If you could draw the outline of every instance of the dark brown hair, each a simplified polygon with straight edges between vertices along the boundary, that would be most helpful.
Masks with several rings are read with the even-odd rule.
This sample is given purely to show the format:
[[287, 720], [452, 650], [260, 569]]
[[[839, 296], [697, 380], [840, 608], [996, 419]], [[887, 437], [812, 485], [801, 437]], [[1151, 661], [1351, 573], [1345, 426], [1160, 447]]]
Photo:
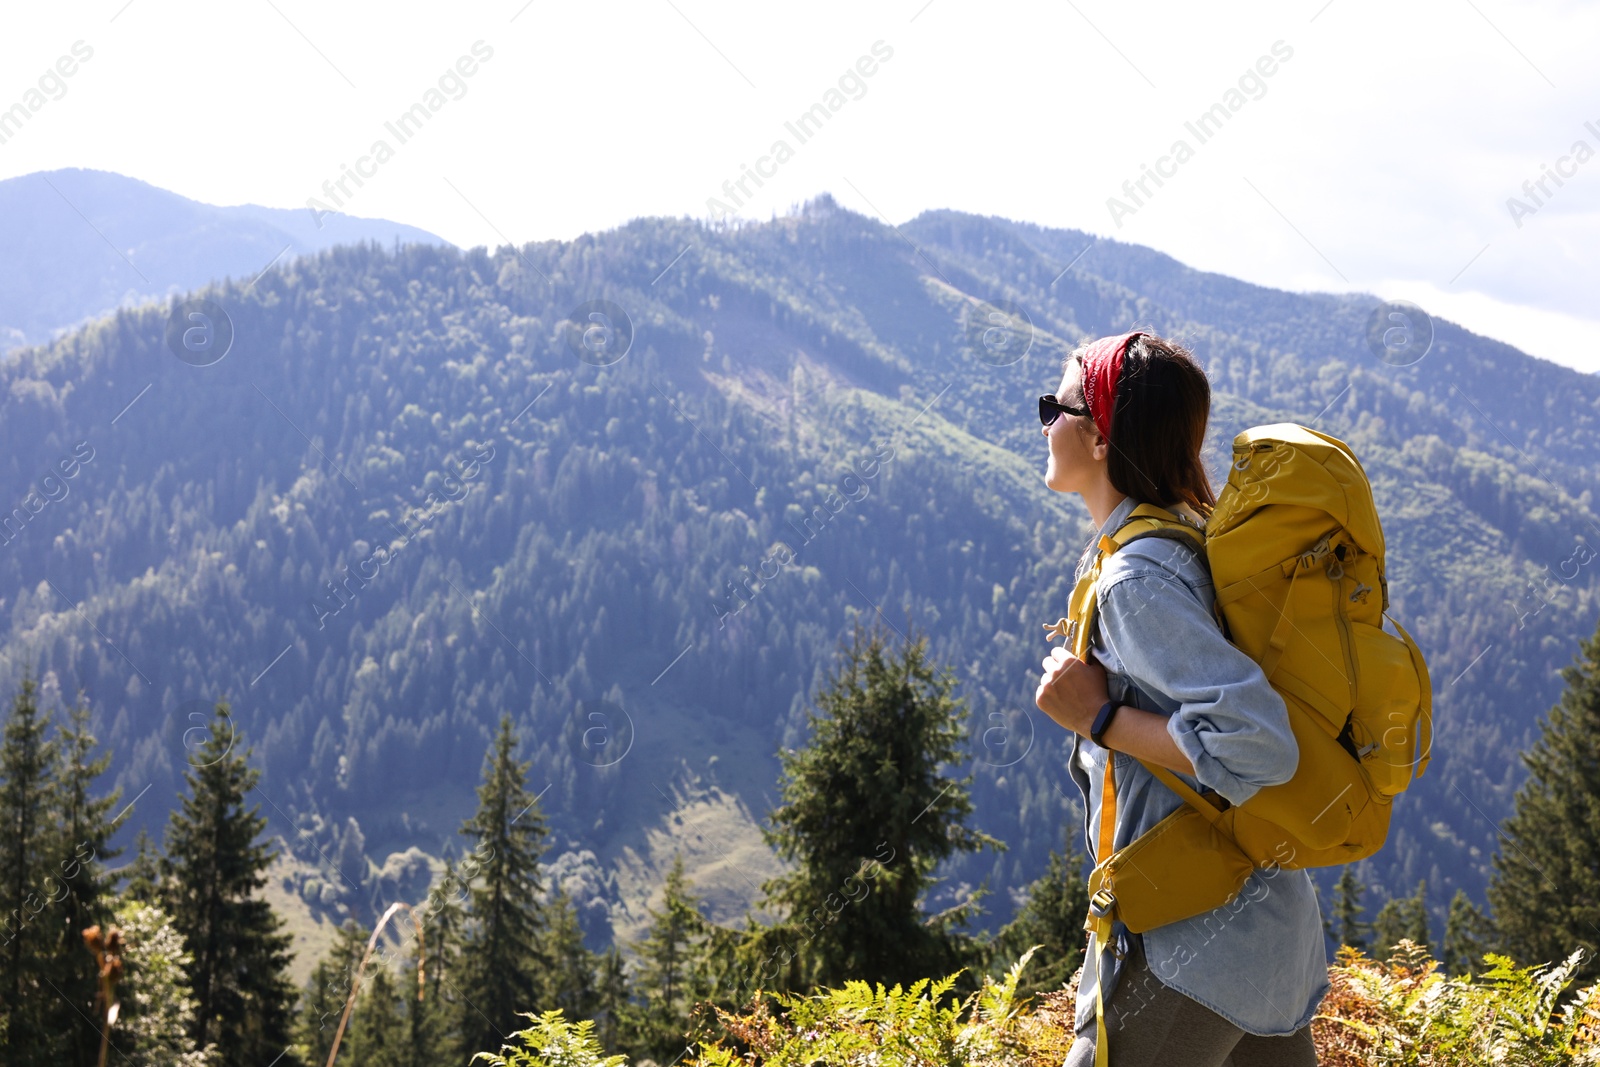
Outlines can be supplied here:
[[[1203, 517], [1209, 514], [1217, 499], [1200, 456], [1209, 417], [1210, 385], [1204, 371], [1190, 351], [1176, 343], [1151, 334], [1141, 334], [1129, 341], [1123, 358], [1113, 406], [1107, 476], [1115, 489], [1137, 500], [1165, 506], [1183, 501]], [[1079, 359], [1081, 348], [1067, 358]]]

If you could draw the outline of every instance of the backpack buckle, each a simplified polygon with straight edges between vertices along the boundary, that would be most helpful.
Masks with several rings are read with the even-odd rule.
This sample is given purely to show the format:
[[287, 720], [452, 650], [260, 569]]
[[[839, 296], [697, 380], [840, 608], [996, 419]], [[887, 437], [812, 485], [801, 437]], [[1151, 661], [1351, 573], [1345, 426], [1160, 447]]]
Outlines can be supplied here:
[[1113, 893], [1106, 889], [1100, 889], [1090, 899], [1089, 912], [1097, 918], [1104, 918], [1115, 906], [1115, 898]]
[[1333, 550], [1330, 542], [1332, 534], [1326, 534], [1309, 549], [1299, 555], [1298, 561], [1301, 567], [1309, 568], [1320, 561]]

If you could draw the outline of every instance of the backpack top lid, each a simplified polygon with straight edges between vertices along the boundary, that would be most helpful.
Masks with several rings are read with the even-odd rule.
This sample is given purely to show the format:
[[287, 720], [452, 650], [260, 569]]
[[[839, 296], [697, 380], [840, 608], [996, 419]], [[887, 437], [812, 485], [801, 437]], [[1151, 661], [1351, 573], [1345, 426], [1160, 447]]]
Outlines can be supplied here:
[[1297, 424], [1279, 423], [1250, 428], [1235, 437], [1228, 481], [1207, 524], [1208, 540], [1220, 538], [1246, 520], [1258, 508], [1266, 504], [1302, 507], [1328, 513], [1338, 525], [1346, 530], [1361, 550], [1383, 560], [1385, 544], [1371, 488], [1363, 468], [1351, 449], [1341, 440]]

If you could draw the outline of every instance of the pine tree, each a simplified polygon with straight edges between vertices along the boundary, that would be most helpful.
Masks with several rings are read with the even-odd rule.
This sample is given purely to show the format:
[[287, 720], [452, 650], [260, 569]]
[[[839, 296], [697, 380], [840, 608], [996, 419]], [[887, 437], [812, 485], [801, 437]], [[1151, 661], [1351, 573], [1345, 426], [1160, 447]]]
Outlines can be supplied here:
[[1089, 906], [1086, 880], [1080, 875], [1086, 858], [1074, 850], [1066, 854], [1052, 850], [1046, 872], [1028, 888], [1026, 901], [1010, 923], [1003, 927], [995, 939], [992, 966], [1005, 971], [1032, 945], [1044, 946], [1031, 959], [1017, 988], [1021, 997], [1061, 989], [1082, 963], [1086, 942], [1083, 925]]
[[[281, 922], [258, 892], [266, 883], [265, 871], [272, 859], [271, 848], [257, 840], [268, 822], [257, 806], [246, 808], [246, 796], [256, 785], [260, 772], [248, 766], [250, 751], [235, 751], [240, 740], [226, 701], [217, 703], [206, 743], [194, 754], [185, 777], [188, 793], [170, 817], [166, 848], [172, 868], [169, 893], [171, 915], [193, 959], [189, 975], [197, 1006], [192, 1037], [198, 1047], [214, 1041], [222, 1058], [229, 1064], [271, 1063], [289, 1048], [294, 992], [285, 976], [292, 937], [279, 931]], [[292, 1052], [277, 1062], [285, 1067], [293, 1060]]]
[[565, 892], [558, 887], [548, 909], [549, 928], [545, 939], [552, 964], [540, 1002], [540, 1011], [560, 1007], [569, 1021], [593, 1017], [595, 1010], [596, 961], [594, 953], [587, 949], [575, 906]]
[[6, 722], [0, 754], [0, 918], [8, 941], [2, 949], [5, 967], [0, 972], [4, 987], [0, 1000], [0, 1061], [11, 1067], [42, 1067], [60, 1062], [62, 1038], [54, 1023], [62, 996], [49, 987], [56, 968], [61, 902], [67, 890], [54, 871], [60, 839], [56, 824], [58, 744], [48, 736], [50, 716], [37, 707], [35, 682], [30, 673], [24, 675]]
[[[439, 1062], [466, 1062], [472, 1054], [463, 1043], [459, 1025], [465, 1006], [459, 996], [460, 966], [465, 916], [461, 902], [465, 894], [456, 865], [447, 859], [441, 877], [430, 889], [428, 899], [419, 918], [422, 931], [421, 957], [424, 967], [423, 1000], [420, 1004], [409, 998], [412, 1067], [430, 1067]], [[406, 981], [416, 981], [413, 973]]]
[[344, 922], [335, 932], [333, 944], [313, 968], [309, 982], [302, 992], [295, 1027], [296, 1042], [303, 1062], [314, 1067], [326, 1063], [371, 932], [353, 919]]
[[1600, 977], [1600, 861], [1600, 763], [1594, 756], [1600, 745], [1600, 631], [1582, 643], [1574, 663], [1561, 671], [1567, 685], [1557, 705], [1549, 711], [1539, 739], [1522, 757], [1530, 774], [1515, 796], [1513, 813], [1501, 826], [1506, 846], [1493, 857], [1494, 872], [1487, 892], [1502, 950], [1525, 965], [1561, 959], [1578, 946], [1587, 951], [1574, 979], [1585, 984]]
[[1448, 974], [1464, 975], [1481, 966], [1483, 956], [1491, 947], [1491, 925], [1487, 917], [1473, 903], [1463, 890], [1458, 888], [1450, 903], [1440, 962]]
[[651, 920], [646, 936], [633, 947], [640, 963], [633, 990], [641, 1002], [634, 1033], [627, 1038], [640, 1053], [664, 1062], [683, 1052], [694, 1001], [709, 994], [704, 957], [707, 925], [699, 910], [699, 902], [687, 883], [681, 853], [676, 853], [663, 885], [662, 908], [646, 908]]
[[135, 900], [150, 904], [158, 904], [163, 898], [164, 875], [163, 870], [163, 859], [147, 831], [141, 828], [135, 838], [135, 858], [119, 872], [123, 882], [119, 896], [125, 900]]
[[598, 969], [596, 997], [596, 1036], [607, 1054], [617, 1054], [622, 1051], [623, 1043], [637, 1026], [633, 1018], [634, 1006], [630, 997], [625, 964], [620, 949], [614, 945], [601, 957]]
[[447, 1051], [444, 1039], [447, 1022], [438, 1010], [437, 1001], [426, 997], [426, 981], [419, 994], [417, 971], [420, 959], [414, 955], [401, 964], [398, 988], [401, 1031], [404, 1036], [404, 1046], [401, 1061], [404, 1067], [433, 1067], [437, 1063], [454, 1059]]
[[967, 779], [947, 778], [941, 768], [961, 761], [965, 741], [964, 702], [950, 696], [956, 681], [948, 668], [936, 673], [926, 658], [926, 637], [908, 637], [898, 655], [886, 648], [885, 637], [857, 626], [841, 663], [815, 701], [822, 713], [808, 713], [811, 740], [803, 750], [782, 752], [782, 800], [765, 838], [796, 869], [764, 884], [764, 906], [787, 916], [777, 928], [755, 932], [745, 956], [754, 959], [754, 983], [769, 988], [843, 984], [848, 978], [891, 984], [968, 967], [961, 981], [974, 985], [971, 968], [982, 962], [976, 940], [958, 930], [977, 910], [974, 897], [934, 915], [923, 915], [919, 901], [935, 884], [933, 869], [953, 853], [1005, 848], [1001, 842], [964, 824], [972, 809]]
[[517, 1013], [535, 1010], [534, 999], [542, 991], [540, 977], [552, 966], [543, 942], [547, 924], [542, 901], [545, 891], [540, 863], [547, 834], [546, 821], [526, 783], [529, 763], [516, 761], [513, 754], [517, 741], [509, 716], [504, 716], [485, 766], [483, 784], [478, 788], [479, 808], [459, 832], [474, 840], [479, 861], [470, 892], [471, 903], [463, 953], [462, 999], [464, 1006], [462, 1032], [473, 1051], [498, 1051], [506, 1037], [522, 1025]]
[[1351, 865], [1345, 865], [1335, 886], [1335, 899], [1333, 909], [1325, 924], [1326, 935], [1339, 946], [1349, 946], [1365, 952], [1367, 946], [1366, 935], [1371, 925], [1361, 919], [1364, 910], [1362, 899], [1367, 887], [1357, 877]]
[[1373, 923], [1373, 957], [1386, 960], [1401, 939], [1409, 939], [1426, 951], [1431, 951], [1425, 896], [1426, 880], [1419, 882], [1415, 895], [1407, 898], [1391, 898], [1380, 910]]
[[350, 1062], [365, 1067], [408, 1067], [407, 1028], [399, 992], [388, 969], [374, 956], [367, 968], [345, 1040], [350, 1044]]
[[119, 800], [118, 790], [104, 797], [91, 796], [91, 787], [110, 764], [110, 753], [94, 754], [98, 743], [90, 731], [89, 711], [80, 698], [60, 735], [59, 804], [59, 830], [55, 877], [66, 887], [52, 958], [55, 962], [53, 983], [64, 998], [57, 1006], [55, 1028], [71, 1045], [65, 1055], [70, 1062], [86, 1063], [97, 1058], [101, 1041], [99, 1027], [89, 1025], [73, 1005], [93, 1004], [99, 983], [92, 967], [85, 966], [82, 931], [93, 925], [110, 925], [114, 876], [107, 872], [104, 861], [121, 854], [108, 843], [126, 816], [111, 815]]

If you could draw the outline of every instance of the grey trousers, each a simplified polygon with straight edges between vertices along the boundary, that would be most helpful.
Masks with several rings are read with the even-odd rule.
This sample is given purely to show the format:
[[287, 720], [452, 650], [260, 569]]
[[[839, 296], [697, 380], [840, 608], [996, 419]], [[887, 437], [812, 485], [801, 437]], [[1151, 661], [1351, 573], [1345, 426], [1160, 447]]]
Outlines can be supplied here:
[[[1194, 1000], [1162, 984], [1148, 967], [1138, 938], [1133, 938], [1130, 954], [1105, 1011], [1110, 1067], [1316, 1067], [1318, 1061], [1309, 1025], [1287, 1036], [1263, 1037], [1250, 1034]], [[1065, 1060], [1064, 1067], [1093, 1067], [1096, 1031], [1092, 1020], [1080, 1031]]]

